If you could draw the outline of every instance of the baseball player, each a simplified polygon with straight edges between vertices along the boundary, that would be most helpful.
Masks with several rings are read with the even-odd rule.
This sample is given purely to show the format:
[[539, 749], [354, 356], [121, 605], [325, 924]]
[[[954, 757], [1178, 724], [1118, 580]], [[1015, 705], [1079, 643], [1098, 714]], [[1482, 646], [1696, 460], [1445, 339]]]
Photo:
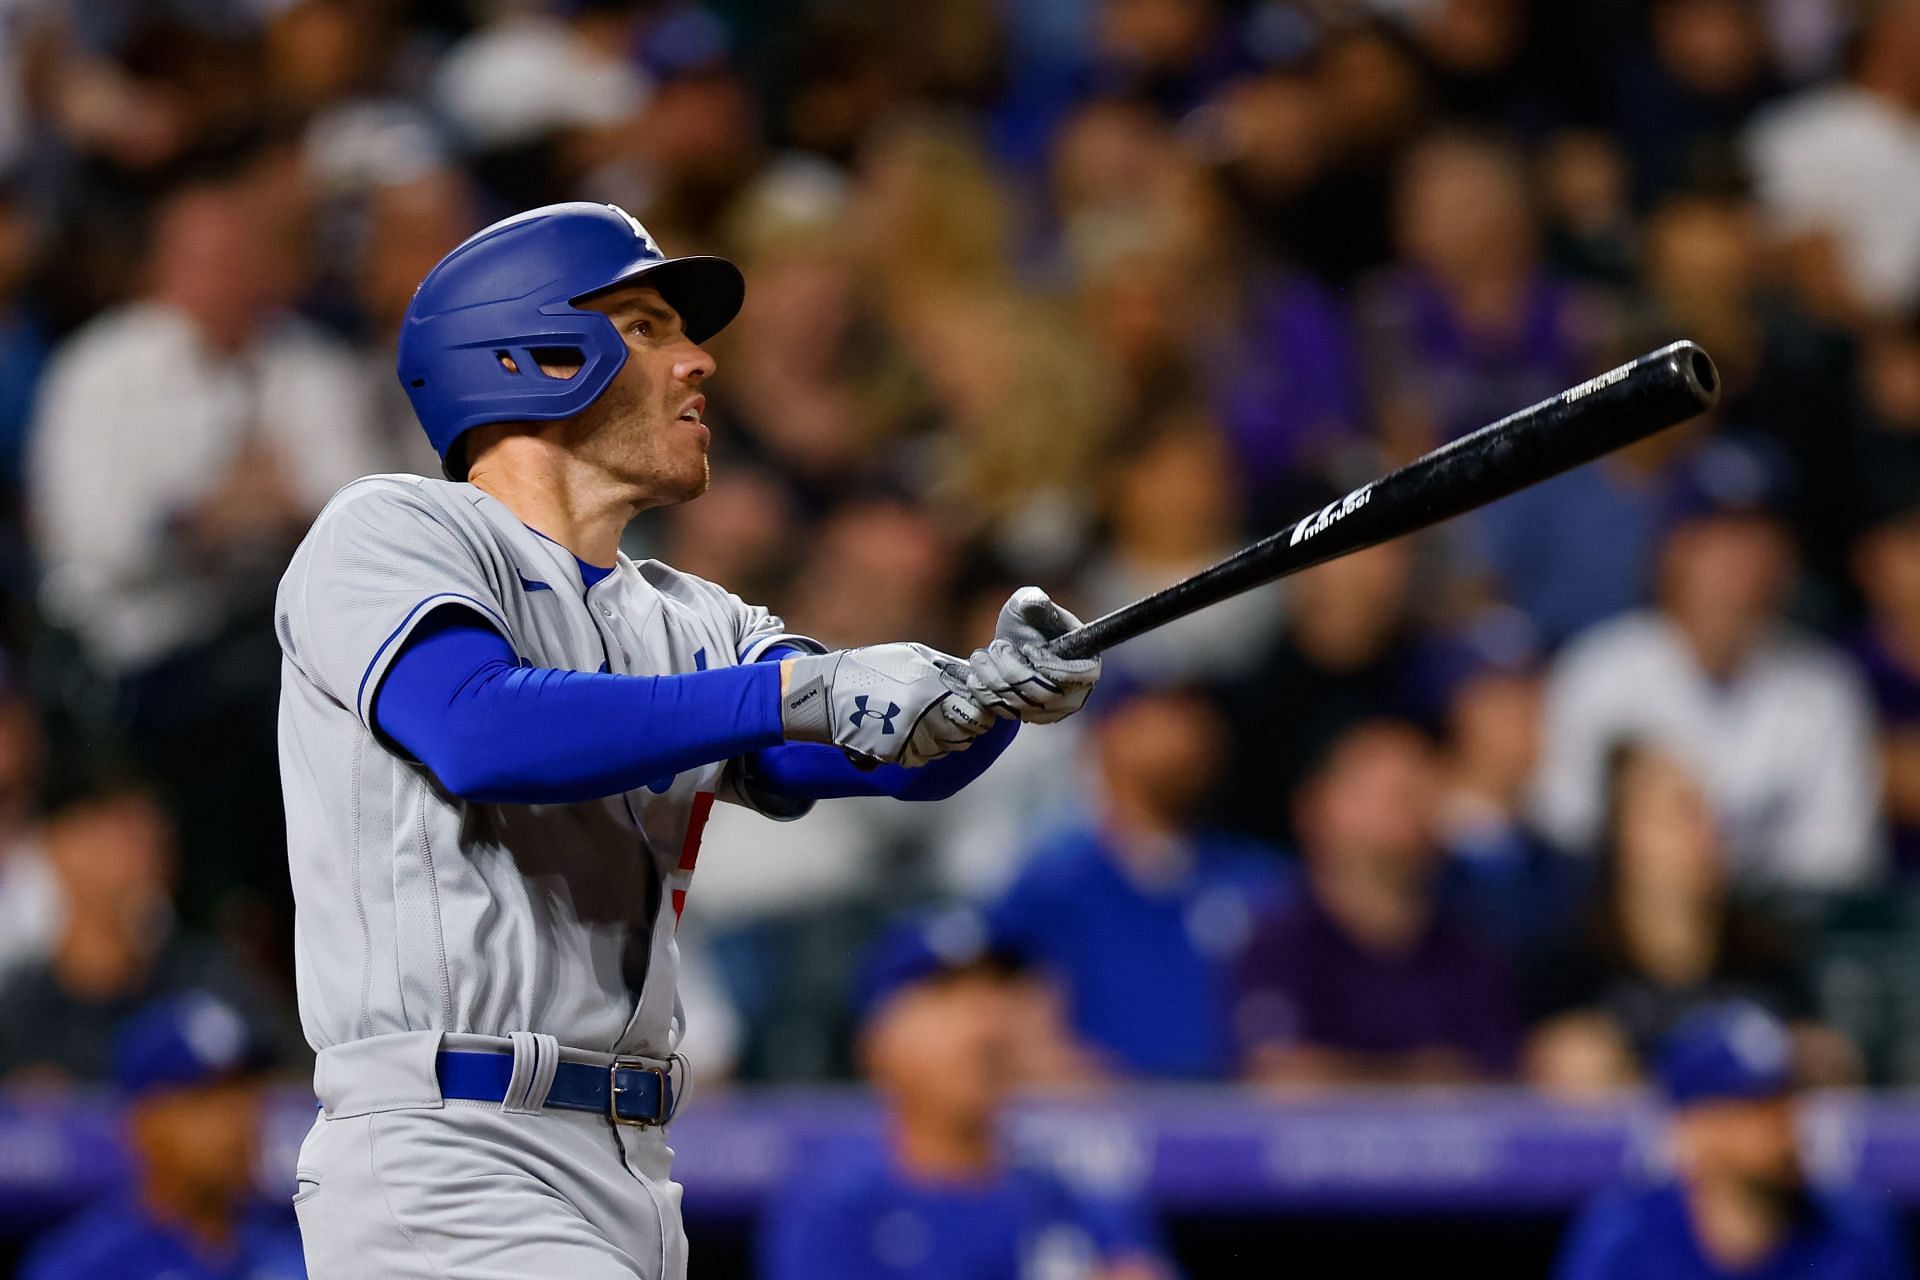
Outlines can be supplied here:
[[734, 318], [745, 288], [737, 268], [718, 257], [665, 258], [639, 222], [613, 206], [573, 203], [539, 208], [488, 227], [457, 247], [422, 281], [403, 324], [397, 370], [448, 477], [373, 476], [345, 487], [319, 515], [282, 580], [275, 619], [284, 655], [280, 747], [295, 898], [297, 987], [321, 1111], [300, 1152], [296, 1203], [310, 1270], [317, 1280], [368, 1276], [632, 1278], [683, 1277], [686, 1247], [664, 1133], [680, 1089], [674, 936], [709, 811], [717, 798], [790, 819], [824, 797], [941, 798], [980, 774], [1023, 722], [1055, 721], [1082, 705], [1099, 673], [1098, 660], [1058, 661], [1038, 643], [1077, 623], [1034, 588], [1015, 594], [990, 645], [965, 661], [910, 642], [830, 652], [713, 583], [618, 553], [621, 531], [640, 510], [696, 498], [709, 482], [703, 385], [716, 366], [700, 345]]

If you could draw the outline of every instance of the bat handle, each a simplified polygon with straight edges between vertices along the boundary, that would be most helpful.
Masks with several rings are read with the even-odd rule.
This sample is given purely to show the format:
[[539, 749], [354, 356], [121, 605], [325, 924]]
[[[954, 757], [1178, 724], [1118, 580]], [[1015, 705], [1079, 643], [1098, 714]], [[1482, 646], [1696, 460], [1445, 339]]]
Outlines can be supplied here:
[[1055, 657], [1070, 660], [1087, 658], [1097, 655], [1113, 644], [1130, 637], [1123, 635], [1110, 642], [1106, 638], [1106, 629], [1102, 625], [1115, 615], [1109, 614], [1074, 628], [1044, 642], [1043, 647]]

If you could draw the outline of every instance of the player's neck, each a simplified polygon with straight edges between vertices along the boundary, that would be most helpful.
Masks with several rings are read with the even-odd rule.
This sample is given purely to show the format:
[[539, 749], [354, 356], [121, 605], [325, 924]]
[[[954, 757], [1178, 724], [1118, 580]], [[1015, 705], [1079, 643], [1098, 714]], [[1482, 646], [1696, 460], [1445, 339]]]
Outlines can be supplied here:
[[541, 447], [538, 437], [514, 437], [496, 442], [484, 457], [476, 460], [468, 481], [505, 505], [520, 521], [591, 565], [610, 566], [615, 563], [621, 535], [638, 511], [631, 494], [608, 485], [601, 475], [562, 452]]
[[1696, 1185], [1688, 1189], [1687, 1200], [1693, 1228], [1703, 1250], [1722, 1267], [1744, 1270], [1764, 1260], [1778, 1248], [1792, 1226], [1793, 1198], [1758, 1193], [1738, 1183], [1709, 1182]]
[[140, 1196], [144, 1208], [153, 1219], [187, 1233], [205, 1249], [223, 1255], [232, 1247], [235, 1231], [232, 1215], [224, 1205], [168, 1186], [156, 1179], [143, 1187]]
[[889, 1142], [894, 1159], [903, 1171], [916, 1180], [939, 1182], [961, 1182], [976, 1181], [988, 1175], [995, 1166], [994, 1136], [991, 1126], [946, 1123], [928, 1118], [912, 1119], [896, 1116], [890, 1126]]
[[1321, 909], [1352, 937], [1366, 948], [1392, 954], [1405, 953], [1417, 945], [1431, 923], [1434, 908], [1430, 889], [1423, 879], [1376, 874], [1364, 869], [1340, 865], [1328, 860], [1309, 860], [1308, 876]]

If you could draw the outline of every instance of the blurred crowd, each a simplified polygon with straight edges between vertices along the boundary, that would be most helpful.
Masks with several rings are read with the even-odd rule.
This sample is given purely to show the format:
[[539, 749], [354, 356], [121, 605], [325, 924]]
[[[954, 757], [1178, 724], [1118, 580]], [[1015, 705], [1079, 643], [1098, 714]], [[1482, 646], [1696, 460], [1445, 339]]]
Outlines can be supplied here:
[[1726, 392], [1710, 415], [1440, 529], [1336, 561], [1123, 646], [1085, 717], [1024, 733], [981, 783], [938, 805], [840, 801], [778, 830], [746, 812], [715, 814], [684, 921], [690, 1056], [704, 1080], [838, 1078], [854, 1069], [857, 956], [886, 918], [961, 899], [1042, 982], [1015, 1004], [1017, 1080], [1066, 1089], [1137, 1076], [1321, 1085], [1513, 1079], [1583, 1095], [1640, 1080], [1653, 1045], [1700, 1004], [1744, 998], [1788, 1024], [1801, 1079], [1826, 1084], [1920, 1080], [1920, 988], [1892, 962], [1920, 953], [1910, 902], [1920, 879], [1920, 2], [1882, 0], [917, 0], [912, 9], [834, 0], [14, 0], [0, 42], [0, 1078], [111, 1079], [111, 1029], [158, 994], [217, 990], [297, 1059], [286, 960], [292, 923], [275, 767], [273, 587], [293, 544], [336, 486], [376, 470], [438, 471], [392, 372], [395, 330], [415, 283], [444, 251], [494, 217], [559, 198], [618, 202], [672, 251], [730, 254], [750, 282], [741, 321], [715, 342], [713, 491], [635, 524], [627, 548], [722, 583], [833, 646], [911, 638], [965, 653], [1013, 586], [1038, 582], [1087, 617], [1166, 584], [1405, 460], [1668, 340], [1696, 338], [1718, 361]]

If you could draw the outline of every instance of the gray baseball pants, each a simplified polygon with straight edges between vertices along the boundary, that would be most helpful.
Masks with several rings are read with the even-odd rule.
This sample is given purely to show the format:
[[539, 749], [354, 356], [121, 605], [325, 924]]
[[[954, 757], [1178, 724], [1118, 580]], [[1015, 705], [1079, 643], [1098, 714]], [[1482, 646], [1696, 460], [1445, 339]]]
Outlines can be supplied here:
[[[380, 1036], [321, 1051], [314, 1084], [322, 1109], [300, 1150], [295, 1205], [311, 1280], [393, 1280], [404, 1276], [446, 1280], [520, 1280], [561, 1276], [571, 1280], [685, 1280], [686, 1244], [681, 1222], [681, 1187], [669, 1178], [672, 1154], [660, 1129], [621, 1125], [591, 1113], [542, 1109], [541, 1063], [559, 1058], [602, 1065], [611, 1058], [558, 1047], [546, 1036], [491, 1037], [423, 1032]], [[433, 1067], [442, 1048], [511, 1050], [515, 1055], [514, 1085], [504, 1104], [443, 1099]]]

